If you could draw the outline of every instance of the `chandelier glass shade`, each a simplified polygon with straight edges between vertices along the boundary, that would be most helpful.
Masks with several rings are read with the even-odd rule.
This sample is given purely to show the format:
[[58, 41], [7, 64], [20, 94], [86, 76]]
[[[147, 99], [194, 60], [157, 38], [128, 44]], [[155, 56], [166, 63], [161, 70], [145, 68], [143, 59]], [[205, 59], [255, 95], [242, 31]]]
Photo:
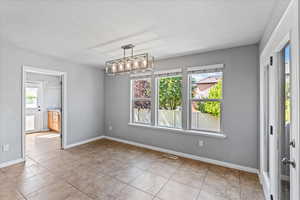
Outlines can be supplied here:
[[[154, 61], [154, 57], [150, 56], [149, 53], [145, 53], [136, 55], [133, 55], [133, 51], [134, 45], [130, 44], [121, 47], [123, 50], [123, 58], [107, 61], [105, 64], [105, 73], [109, 75], [123, 74], [130, 73], [142, 72], [149, 71], [153, 69]], [[126, 56], [126, 50], [131, 50], [131, 54], [130, 56]]]

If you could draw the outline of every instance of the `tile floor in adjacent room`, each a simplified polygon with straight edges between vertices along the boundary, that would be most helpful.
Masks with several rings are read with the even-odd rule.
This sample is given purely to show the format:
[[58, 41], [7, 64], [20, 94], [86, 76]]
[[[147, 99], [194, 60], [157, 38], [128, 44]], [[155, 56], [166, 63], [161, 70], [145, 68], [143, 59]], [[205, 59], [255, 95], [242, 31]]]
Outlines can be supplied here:
[[26, 163], [18, 164], [0, 169], [0, 199], [7, 200], [65, 200], [138, 200], [259, 200], [264, 199], [263, 194], [257, 175], [205, 163], [182, 158], [176, 160], [165, 157], [163, 153], [107, 140], [101, 140], [65, 150], [60, 150], [60, 138], [49, 132], [28, 135], [26, 139]]

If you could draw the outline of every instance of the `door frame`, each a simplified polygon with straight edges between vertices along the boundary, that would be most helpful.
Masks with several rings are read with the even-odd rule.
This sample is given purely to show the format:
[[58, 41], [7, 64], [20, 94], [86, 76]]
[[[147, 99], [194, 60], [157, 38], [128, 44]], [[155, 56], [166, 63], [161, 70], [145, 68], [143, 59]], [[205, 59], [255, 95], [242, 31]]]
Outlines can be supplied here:
[[[270, 155], [270, 159], [273, 159], [270, 162], [270, 184], [269, 186], [263, 172], [263, 166], [261, 166], [261, 173], [262, 182], [264, 186], [266, 198], [268, 199], [271, 193], [274, 200], [279, 200], [280, 194], [280, 189], [279, 185], [280, 181], [280, 176], [279, 172], [280, 168], [280, 161], [281, 163], [280, 154], [279, 141], [281, 134], [281, 113], [280, 101], [282, 100], [279, 94], [281, 89], [281, 85], [282, 55], [282, 51], [289, 42], [291, 46], [291, 51], [290, 53], [292, 57], [291, 62], [291, 88], [292, 104], [291, 139], [294, 138], [296, 142], [296, 148], [294, 149], [291, 148], [291, 159], [295, 159], [296, 163], [296, 169], [291, 168], [290, 172], [290, 177], [293, 177], [290, 180], [290, 199], [293, 200], [299, 199], [299, 191], [298, 187], [299, 179], [299, 137], [297, 133], [299, 133], [299, 128], [298, 124], [299, 118], [299, 71], [297, 68], [298, 66], [295, 62], [297, 56], [294, 50], [295, 46], [292, 42], [291, 34], [290, 32], [283, 37], [277, 42], [272, 51], [270, 55], [273, 57], [273, 66], [271, 66], [271, 77], [270, 78], [274, 85], [270, 90], [272, 90], [271, 98], [273, 99], [273, 105], [274, 111], [270, 117], [274, 132], [269, 143], [273, 146], [272, 151], [274, 151], [273, 155]], [[264, 161], [264, 155], [265, 145], [261, 141], [261, 161]], [[263, 135], [261, 134], [261, 140]]]
[[25, 135], [26, 137], [25, 128], [25, 91], [26, 73], [28, 72], [46, 75], [60, 76], [62, 81], [61, 88], [62, 93], [61, 100], [62, 98], [61, 123], [62, 124], [61, 131], [61, 149], [65, 149], [67, 145], [67, 72], [66, 72], [51, 70], [29, 66], [23, 66], [22, 69], [22, 89], [21, 93], [22, 99], [22, 115], [21, 123], [22, 131], [21, 129], [22, 147], [22, 159], [26, 160], [26, 149], [25, 151], [26, 146], [26, 142]]
[[[296, 147], [294, 150], [294, 154], [296, 161], [296, 170], [293, 171], [295, 179], [295, 183], [291, 183], [291, 200], [300, 200], [300, 192], [299, 188], [300, 182], [300, 139], [299, 135], [300, 131], [300, 77], [299, 61], [300, 59], [299, 42], [300, 39], [299, 34], [299, 1], [295, 0], [292, 0], [276, 26], [273, 31], [271, 35], [266, 39], [266, 44], [262, 44], [260, 51], [260, 123], [260, 180], [263, 185], [264, 192], [267, 200], [271, 199], [270, 198], [270, 193], [266, 185], [266, 181], [263, 176], [263, 168], [262, 164], [264, 160], [263, 154], [264, 150], [264, 146], [263, 142], [262, 137], [264, 133], [264, 124], [262, 120], [265, 111], [263, 103], [264, 100], [263, 95], [263, 85], [264, 81], [263, 74], [263, 68], [265, 64], [269, 62], [270, 56], [274, 55], [279, 50], [280, 44], [286, 44], [286, 40], [285, 42], [284, 39], [289, 39], [291, 46], [291, 56], [292, 54], [291, 62], [292, 64], [291, 69], [293, 74], [291, 78], [292, 90], [292, 103], [293, 101], [292, 110], [292, 123], [291, 131], [295, 138], [296, 143]], [[272, 199], [277, 200], [276, 197]]]
[[[261, 112], [263, 110], [260, 114], [261, 119], [263, 119], [261, 124], [260, 125], [260, 177], [260, 181], [263, 186], [265, 196], [269, 196], [271, 194], [270, 171], [270, 158], [271, 160], [270, 153], [270, 147], [271, 137], [269, 132], [270, 126], [269, 115], [270, 115], [269, 111], [270, 105], [270, 98], [269, 96], [271, 91], [270, 84], [270, 67], [269, 59], [266, 63], [265, 61], [262, 68], [261, 78], [263, 78], [262, 83], [263, 84], [261, 89], [261, 97], [262, 99], [260, 104], [260, 108]], [[267, 165], [269, 165], [268, 174], [267, 173], [266, 169]], [[268, 135], [268, 141], [266, 141], [266, 135]], [[268, 142], [269, 144], [266, 143]], [[269, 159], [266, 158], [268, 157]]]
[[[44, 95], [44, 87], [42, 82], [40, 81], [26, 81], [25, 79], [24, 88], [25, 86], [24, 90], [25, 89], [29, 86], [27, 85], [36, 85], [38, 86], [40, 90], [38, 95], [40, 100], [39, 99], [40, 108], [43, 107], [44, 101], [43, 99]], [[44, 117], [39, 112], [39, 119], [38, 128], [34, 130], [28, 131], [25, 130], [26, 127], [24, 127], [24, 130], [26, 134], [40, 131], [44, 130], [43, 129]], [[26, 103], [24, 103], [24, 111], [25, 117], [26, 119], [26, 112], [27, 108], [26, 107]], [[26, 95], [25, 92], [24, 95]]]

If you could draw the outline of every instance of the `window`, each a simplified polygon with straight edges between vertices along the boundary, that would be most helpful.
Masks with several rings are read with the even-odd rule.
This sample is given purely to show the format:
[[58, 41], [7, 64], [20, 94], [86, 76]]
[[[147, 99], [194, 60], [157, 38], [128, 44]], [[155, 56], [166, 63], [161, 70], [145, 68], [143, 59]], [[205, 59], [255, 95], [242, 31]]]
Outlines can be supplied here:
[[194, 72], [189, 75], [190, 91], [190, 100], [189, 104], [190, 108], [190, 117], [189, 115], [191, 129], [196, 130], [218, 132], [220, 132], [221, 115], [222, 99], [222, 83], [223, 75], [222, 71], [218, 69], [208, 70]]
[[135, 123], [150, 124], [151, 122], [151, 80], [150, 78], [146, 78], [144, 79], [139, 79], [133, 80], [131, 81], [132, 95], [132, 121]]
[[157, 111], [157, 125], [163, 127], [178, 128], [182, 128], [182, 95], [181, 91], [182, 87], [182, 77], [180, 76], [173, 76], [167, 77], [169, 76], [165, 77], [161, 77], [157, 78], [157, 87], [158, 91], [157, 104], [158, 102]]
[[37, 108], [38, 106], [38, 88], [28, 87], [25, 90], [25, 97], [26, 101], [25, 99], [26, 108]]
[[177, 131], [193, 134], [198, 133], [223, 138], [227, 136], [221, 132], [221, 124], [223, 100], [222, 88], [223, 80], [223, 64], [195, 67], [187, 67], [184, 72], [182, 68], [167, 70], [155, 71], [150, 73], [132, 74], [131, 87], [131, 113], [130, 124], [146, 125], [151, 128], [173, 129]]

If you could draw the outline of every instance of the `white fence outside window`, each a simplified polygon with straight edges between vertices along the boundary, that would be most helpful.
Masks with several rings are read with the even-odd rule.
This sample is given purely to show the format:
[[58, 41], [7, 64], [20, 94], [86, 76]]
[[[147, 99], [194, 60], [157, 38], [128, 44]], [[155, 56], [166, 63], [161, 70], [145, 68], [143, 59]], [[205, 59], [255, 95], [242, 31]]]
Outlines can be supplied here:
[[[209, 130], [213, 131], [220, 130], [220, 118], [213, 116], [211, 114], [203, 113], [199, 112], [201, 111], [195, 111], [197, 112], [192, 112], [192, 121], [191, 128], [194, 129], [205, 130]], [[180, 127], [182, 118], [180, 110], [158, 110], [158, 125], [160, 126], [167, 127], [182, 128], [181, 125]], [[134, 109], [134, 117], [135, 121], [140, 121], [145, 122], [150, 121], [150, 111], [147, 109], [140, 109], [138, 112], [138, 109]]]

